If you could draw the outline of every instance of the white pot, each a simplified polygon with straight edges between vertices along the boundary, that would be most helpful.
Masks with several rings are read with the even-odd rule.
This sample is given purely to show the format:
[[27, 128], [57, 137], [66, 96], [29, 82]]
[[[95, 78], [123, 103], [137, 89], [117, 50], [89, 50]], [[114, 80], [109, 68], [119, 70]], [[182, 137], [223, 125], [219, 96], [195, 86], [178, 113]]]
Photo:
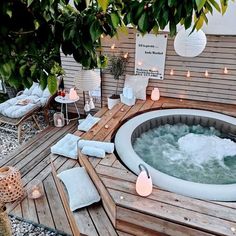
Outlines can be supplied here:
[[112, 109], [114, 106], [120, 102], [120, 98], [114, 98], [116, 99], [112, 98], [109, 98], [108, 96], [108, 109]]

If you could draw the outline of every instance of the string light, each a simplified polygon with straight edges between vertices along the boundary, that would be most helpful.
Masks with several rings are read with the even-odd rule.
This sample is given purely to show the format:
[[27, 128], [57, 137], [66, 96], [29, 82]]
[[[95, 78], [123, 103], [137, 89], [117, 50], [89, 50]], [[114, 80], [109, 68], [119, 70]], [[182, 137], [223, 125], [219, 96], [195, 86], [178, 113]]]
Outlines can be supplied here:
[[125, 53], [123, 57], [126, 59], [128, 58], [128, 53], [129, 52]]
[[186, 76], [188, 78], [192, 77], [191, 76], [191, 74], [189, 70], [188, 69]]
[[115, 48], [115, 44], [112, 44], [111, 49], [114, 50]]
[[138, 65], [141, 66], [142, 64], [141, 60], [140, 62], [139, 60]]
[[170, 75], [174, 75], [174, 70], [172, 68], [170, 71]]
[[209, 77], [209, 74], [207, 69], [205, 72], [205, 77]]
[[102, 33], [100, 37], [103, 39], [104, 37], [104, 35]]
[[228, 74], [228, 70], [226, 66], [224, 69], [224, 74]]

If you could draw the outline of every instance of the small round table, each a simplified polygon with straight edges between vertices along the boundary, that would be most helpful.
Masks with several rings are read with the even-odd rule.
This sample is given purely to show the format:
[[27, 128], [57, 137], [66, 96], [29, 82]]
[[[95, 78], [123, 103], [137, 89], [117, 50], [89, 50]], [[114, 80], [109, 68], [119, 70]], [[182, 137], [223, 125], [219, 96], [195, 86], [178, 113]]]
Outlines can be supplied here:
[[[80, 118], [80, 114], [78, 108], [76, 104], [77, 101], [79, 101], [79, 95], [77, 99], [72, 100], [66, 97], [58, 96], [56, 98], [55, 96], [55, 101], [61, 104], [61, 111], [63, 114], [63, 106], [65, 103], [65, 114], [66, 118], [65, 118], [67, 126], [71, 120], [79, 119]], [[75, 107], [78, 115], [78, 117], [73, 119], [69, 119], [68, 116], [68, 104], [74, 104]]]

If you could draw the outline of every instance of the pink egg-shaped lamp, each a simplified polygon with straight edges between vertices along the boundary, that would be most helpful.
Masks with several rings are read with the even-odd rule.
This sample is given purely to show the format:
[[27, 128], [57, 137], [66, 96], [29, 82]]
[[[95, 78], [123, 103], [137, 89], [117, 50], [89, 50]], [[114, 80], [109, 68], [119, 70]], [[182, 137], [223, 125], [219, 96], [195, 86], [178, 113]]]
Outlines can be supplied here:
[[140, 173], [138, 176], [136, 183], [136, 192], [141, 196], [145, 197], [149, 196], [152, 192], [153, 186], [151, 176], [150, 176], [148, 171], [146, 167], [142, 164], [139, 165]]

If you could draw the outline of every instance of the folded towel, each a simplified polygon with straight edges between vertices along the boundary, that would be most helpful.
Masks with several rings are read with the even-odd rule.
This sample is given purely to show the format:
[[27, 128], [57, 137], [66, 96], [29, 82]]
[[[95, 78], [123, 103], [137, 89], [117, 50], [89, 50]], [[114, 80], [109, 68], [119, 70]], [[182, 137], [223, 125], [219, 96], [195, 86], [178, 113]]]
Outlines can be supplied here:
[[84, 146], [87, 146], [94, 147], [102, 149], [107, 153], [113, 153], [114, 151], [114, 143], [105, 142], [95, 141], [85, 140], [81, 140], [78, 142], [78, 146], [81, 150]]
[[105, 151], [102, 149], [90, 146], [84, 146], [81, 151], [81, 153], [87, 155], [100, 158], [104, 158], [105, 156]]
[[96, 117], [93, 117], [93, 116], [89, 114], [86, 118], [85, 120], [80, 123], [79, 122], [78, 129], [78, 130], [87, 132], [90, 129], [98, 122], [99, 122], [100, 118]]
[[51, 148], [51, 153], [60, 155], [68, 157], [73, 159], [77, 159], [77, 141], [81, 138], [77, 136], [72, 134], [68, 134], [60, 140], [54, 145]]

